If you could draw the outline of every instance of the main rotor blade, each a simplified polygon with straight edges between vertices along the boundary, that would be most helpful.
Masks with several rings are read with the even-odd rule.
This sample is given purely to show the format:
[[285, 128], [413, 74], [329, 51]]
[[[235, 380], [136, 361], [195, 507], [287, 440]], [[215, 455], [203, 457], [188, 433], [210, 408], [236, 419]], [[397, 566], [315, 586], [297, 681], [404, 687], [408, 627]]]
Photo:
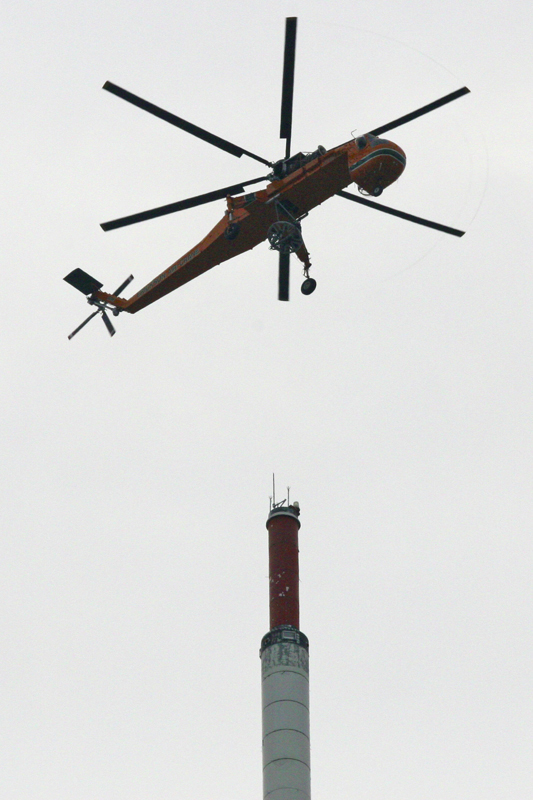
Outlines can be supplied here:
[[115, 329], [110, 320], [105, 310], [102, 310], [102, 318], [110, 335], [111, 336], [112, 336], [116, 333]]
[[297, 17], [286, 18], [283, 76], [282, 89], [281, 116], [280, 127], [280, 138], [286, 139], [286, 159], [290, 156], [292, 124], [293, 100], [295, 59], [297, 21]]
[[268, 161], [253, 153], [237, 146], [228, 141], [209, 132], [155, 105], [108, 81], [106, 81], [102, 88], [148, 112], [201, 139], [239, 158], [244, 154], [268, 166], [272, 166], [272, 162]]
[[342, 197], [378, 210], [418, 224], [446, 233], [459, 237], [463, 236], [465, 232], [457, 229], [424, 219], [372, 201], [367, 199], [356, 196], [344, 191], [336, 193]]
[[176, 212], [221, 199], [234, 194], [243, 193], [246, 186], [265, 180], [265, 178], [258, 178], [253, 180], [234, 185], [180, 201], [145, 211], [107, 222], [101, 224], [102, 229], [106, 231]]
[[289, 289], [290, 267], [290, 253], [284, 253], [280, 251], [279, 255], [278, 298], [281, 301], [289, 301]]
[[73, 336], [77, 334], [89, 321], [99, 313], [98, 309], [97, 311], [94, 312], [77, 327], [68, 337], [69, 340], [73, 338]]
[[130, 275], [115, 291], [113, 294], [115, 297], [120, 295], [120, 294], [129, 284], [134, 279], [134, 275]]
[[470, 92], [466, 86], [427, 105], [422, 107], [417, 110], [399, 118], [387, 124], [368, 132], [377, 136], [385, 132], [402, 125], [410, 121], [442, 106]]

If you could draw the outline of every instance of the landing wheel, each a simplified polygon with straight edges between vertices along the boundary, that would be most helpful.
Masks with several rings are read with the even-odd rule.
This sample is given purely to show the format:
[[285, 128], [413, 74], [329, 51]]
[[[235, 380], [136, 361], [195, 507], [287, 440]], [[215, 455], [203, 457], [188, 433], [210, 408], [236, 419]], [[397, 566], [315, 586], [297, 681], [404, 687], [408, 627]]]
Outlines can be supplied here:
[[286, 221], [277, 221], [272, 224], [268, 231], [268, 238], [271, 248], [285, 254], [295, 252], [302, 246], [303, 240], [299, 225]]
[[373, 191], [372, 193], [374, 197], [377, 197], [381, 195], [383, 191], [383, 188], [378, 186], [376, 186]]
[[225, 228], [224, 235], [227, 240], [234, 240], [238, 236], [240, 229], [239, 223], [231, 223]]
[[313, 293], [316, 288], [317, 282], [312, 278], [307, 277], [302, 284], [301, 288], [301, 292], [305, 295], [309, 295]]

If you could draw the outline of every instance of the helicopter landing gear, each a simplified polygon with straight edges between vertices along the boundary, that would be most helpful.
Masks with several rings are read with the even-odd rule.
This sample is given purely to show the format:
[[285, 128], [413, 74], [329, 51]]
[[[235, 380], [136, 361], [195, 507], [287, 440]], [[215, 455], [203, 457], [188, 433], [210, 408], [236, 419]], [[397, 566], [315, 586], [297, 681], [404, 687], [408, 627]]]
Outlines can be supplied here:
[[315, 291], [317, 284], [316, 280], [309, 276], [309, 270], [311, 266], [308, 255], [305, 263], [304, 261], [304, 267], [303, 272], [305, 280], [303, 282], [301, 286], [301, 290], [302, 294], [306, 295], [310, 295]]
[[240, 229], [240, 224], [231, 222], [224, 231], [224, 235], [227, 240], [234, 240], [238, 236]]
[[302, 284], [301, 291], [304, 295], [309, 295], [313, 293], [316, 288], [317, 282], [309, 276], [309, 272], [311, 265], [309, 254], [304, 244], [297, 253], [298, 258], [303, 262], [303, 274], [305, 279]]
[[301, 227], [298, 223], [294, 223], [287, 221], [278, 220], [271, 225], [268, 231], [268, 238], [271, 248], [285, 254], [295, 253], [301, 248], [303, 241], [301, 231]]
[[366, 197], [377, 197], [381, 195], [383, 191], [383, 187], [378, 185], [373, 188], [371, 192], [366, 190], [359, 186], [358, 185], [358, 190], [360, 194]]
[[[275, 204], [278, 217], [277, 221], [273, 222], [268, 230], [267, 236], [271, 249], [276, 250], [280, 253], [280, 278], [278, 299], [283, 300], [289, 300], [289, 261], [291, 253], [295, 253], [303, 265], [303, 272], [305, 279], [302, 285], [301, 290], [304, 295], [310, 295], [316, 289], [316, 281], [308, 276], [311, 265], [309, 253], [303, 241], [300, 223], [297, 218], [298, 209], [287, 201]], [[291, 221], [279, 219], [280, 212], [288, 215]]]
[[302, 294], [306, 295], [310, 295], [315, 291], [317, 283], [315, 279], [308, 277], [302, 282], [301, 290]]

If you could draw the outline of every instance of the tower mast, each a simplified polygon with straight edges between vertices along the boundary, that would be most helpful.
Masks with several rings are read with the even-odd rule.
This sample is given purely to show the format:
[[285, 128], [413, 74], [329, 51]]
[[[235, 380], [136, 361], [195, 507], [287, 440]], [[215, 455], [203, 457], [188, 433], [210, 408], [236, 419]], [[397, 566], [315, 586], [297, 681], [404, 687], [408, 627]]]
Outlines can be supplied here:
[[262, 639], [260, 652], [262, 675], [263, 767], [263, 800], [310, 800], [309, 680], [308, 638], [299, 630], [299, 578], [298, 537], [300, 525], [298, 503], [275, 505], [275, 497], [267, 521], [269, 549], [270, 630]]

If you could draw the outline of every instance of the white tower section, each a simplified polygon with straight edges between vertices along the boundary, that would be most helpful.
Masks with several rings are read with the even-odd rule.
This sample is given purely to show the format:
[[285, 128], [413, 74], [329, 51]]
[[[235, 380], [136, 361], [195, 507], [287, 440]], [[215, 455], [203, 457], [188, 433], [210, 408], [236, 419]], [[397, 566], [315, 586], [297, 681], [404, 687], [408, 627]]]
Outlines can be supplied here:
[[288, 626], [284, 629], [275, 629], [264, 637], [261, 650], [262, 678], [263, 758], [263, 794], [265, 800], [310, 800], [310, 749], [309, 726], [309, 663], [307, 638], [300, 632]]

